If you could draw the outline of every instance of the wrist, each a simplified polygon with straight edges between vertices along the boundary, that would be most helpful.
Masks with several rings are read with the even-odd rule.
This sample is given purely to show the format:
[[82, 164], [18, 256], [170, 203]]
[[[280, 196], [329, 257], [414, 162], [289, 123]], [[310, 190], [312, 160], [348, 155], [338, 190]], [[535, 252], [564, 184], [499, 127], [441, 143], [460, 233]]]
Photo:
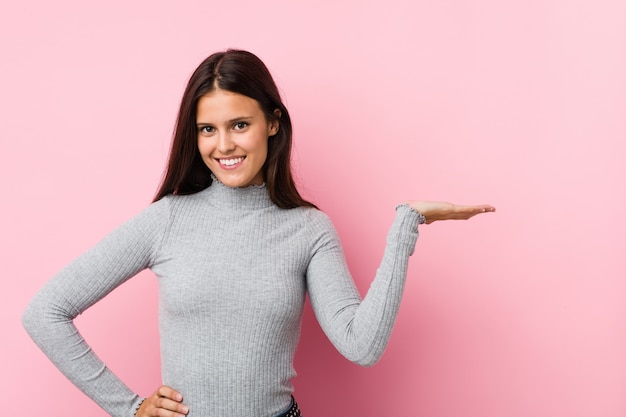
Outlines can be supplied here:
[[137, 417], [137, 414], [146, 398], [143, 398], [138, 404], [135, 411], [133, 415], [135, 417]]
[[413, 212], [418, 216], [418, 224], [425, 224], [427, 220], [423, 213], [418, 210], [411, 205], [407, 202], [408, 203], [403, 203], [396, 206], [396, 210], [400, 207], [405, 207], [412, 211]]

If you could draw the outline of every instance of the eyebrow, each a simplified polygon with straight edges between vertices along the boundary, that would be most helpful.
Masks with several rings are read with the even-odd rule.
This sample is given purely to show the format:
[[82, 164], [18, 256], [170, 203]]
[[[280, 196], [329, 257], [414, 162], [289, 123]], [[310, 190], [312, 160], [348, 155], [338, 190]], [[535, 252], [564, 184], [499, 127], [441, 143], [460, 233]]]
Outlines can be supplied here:
[[[225, 123], [229, 124], [240, 121], [245, 121], [249, 120], [254, 119], [254, 116], [244, 116], [240, 117], [237, 117], [229, 120]], [[212, 124], [214, 123], [209, 123], [205, 122], [197, 121], [197, 126], [213, 125]]]

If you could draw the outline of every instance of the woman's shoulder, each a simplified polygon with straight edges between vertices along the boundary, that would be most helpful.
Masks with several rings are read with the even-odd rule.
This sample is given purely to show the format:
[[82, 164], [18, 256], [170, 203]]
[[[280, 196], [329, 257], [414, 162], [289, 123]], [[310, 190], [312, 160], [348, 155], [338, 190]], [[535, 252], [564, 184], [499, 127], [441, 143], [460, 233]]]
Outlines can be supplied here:
[[155, 210], [169, 211], [168, 212], [176, 211], [182, 207], [190, 205], [198, 204], [201, 199], [200, 193], [195, 193], [191, 194], [168, 194], [164, 196], [160, 199], [152, 203], [151, 206], [155, 206]]
[[326, 213], [319, 209], [314, 207], [299, 207], [292, 210], [294, 214], [301, 217], [309, 228], [315, 231], [322, 232], [334, 231], [335, 229], [331, 219]]
[[158, 200], [152, 202], [146, 206], [139, 212], [127, 221], [132, 224], [151, 224], [154, 226], [159, 223], [167, 222], [170, 216], [170, 200], [168, 195]]

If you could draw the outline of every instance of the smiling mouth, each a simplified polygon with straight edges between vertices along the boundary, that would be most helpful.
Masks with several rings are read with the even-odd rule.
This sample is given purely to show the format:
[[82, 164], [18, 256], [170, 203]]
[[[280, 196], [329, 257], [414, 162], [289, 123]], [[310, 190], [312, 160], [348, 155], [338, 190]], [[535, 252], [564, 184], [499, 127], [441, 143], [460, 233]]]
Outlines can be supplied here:
[[225, 166], [227, 167], [231, 167], [236, 165], [242, 162], [245, 158], [246, 157], [238, 157], [236, 158], [223, 158], [217, 159], [220, 164]]

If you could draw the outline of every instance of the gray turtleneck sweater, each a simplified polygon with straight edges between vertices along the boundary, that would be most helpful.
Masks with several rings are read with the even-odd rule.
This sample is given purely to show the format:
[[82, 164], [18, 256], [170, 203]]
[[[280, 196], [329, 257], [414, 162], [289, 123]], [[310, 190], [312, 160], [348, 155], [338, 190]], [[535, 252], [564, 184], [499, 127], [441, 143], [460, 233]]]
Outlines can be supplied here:
[[407, 206], [399, 206], [388, 236], [383, 258], [366, 297], [362, 300], [349, 273], [338, 237], [326, 214], [311, 208], [280, 209], [272, 203], [265, 187], [229, 188], [215, 180], [212, 186], [194, 195], [164, 197], [111, 233], [93, 248], [63, 269], [38, 292], [24, 313], [23, 323], [32, 338], [67, 377], [113, 417], [132, 417], [141, 399], [113, 374], [91, 349], [74, 326], [73, 318], [146, 267], [153, 271], [159, 281], [159, 317], [163, 383], [180, 391], [190, 409], [189, 417], [271, 417], [286, 409], [291, 401], [294, 355], [299, 337], [305, 295], [307, 291], [317, 319], [335, 347], [350, 361], [371, 366], [383, 353], [396, 317], [406, 276], [409, 255], [413, 252], [417, 237], [418, 214]]

